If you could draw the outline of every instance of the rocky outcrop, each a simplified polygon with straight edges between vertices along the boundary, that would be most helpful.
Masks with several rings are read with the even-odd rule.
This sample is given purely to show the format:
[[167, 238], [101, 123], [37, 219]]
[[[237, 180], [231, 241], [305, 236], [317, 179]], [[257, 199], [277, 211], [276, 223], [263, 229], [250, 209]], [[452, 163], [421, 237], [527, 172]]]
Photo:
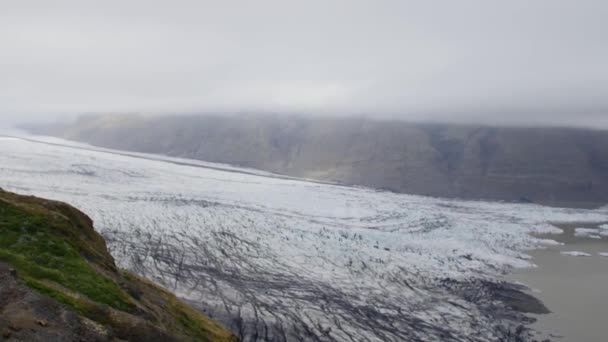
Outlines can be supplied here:
[[91, 220], [81, 212], [66, 204], [32, 197], [21, 196], [0, 190], [0, 340], [15, 341], [176, 341], [236, 341], [235, 337], [221, 326], [179, 300], [169, 292], [142, 278], [117, 268], [112, 257], [107, 251], [105, 241], [93, 228]]
[[608, 132], [566, 128], [519, 128], [415, 124], [396, 121], [378, 121], [360, 118], [309, 118], [290, 116], [256, 115], [242, 116], [168, 116], [101, 115], [83, 117], [72, 124], [41, 128], [35, 131], [106, 147], [141, 152], [156, 153], [245, 166], [289, 175], [372, 187], [407, 193], [461, 198], [535, 202], [559, 206], [592, 207], [608, 203]]
[[80, 317], [77, 313], [53, 299], [34, 291], [19, 281], [15, 270], [6, 263], [0, 262], [0, 333], [3, 340], [28, 341], [109, 341], [109, 333], [104, 327], [85, 318]]

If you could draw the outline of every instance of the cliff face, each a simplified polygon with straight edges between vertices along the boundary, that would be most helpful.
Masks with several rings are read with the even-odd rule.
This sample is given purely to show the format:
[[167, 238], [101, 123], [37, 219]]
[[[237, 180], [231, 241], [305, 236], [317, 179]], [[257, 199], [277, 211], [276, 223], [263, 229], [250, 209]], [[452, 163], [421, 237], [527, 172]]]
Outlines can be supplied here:
[[552, 205], [589, 207], [608, 203], [608, 132], [557, 128], [511, 128], [418, 124], [349, 118], [333, 119], [269, 116], [177, 116], [155, 117], [131, 115], [115, 116], [86, 116], [70, 125], [46, 128], [37, 132], [85, 142], [100, 146], [142, 152], [157, 153], [256, 168], [289, 175], [360, 185], [407, 193], [461, 198], [518, 201], [531, 201]]
[[112, 257], [108, 252], [104, 240], [93, 228], [91, 220], [85, 215], [72, 207], [62, 203], [0, 191], [0, 340], [31, 341], [235, 341], [234, 337], [225, 329], [180, 301], [175, 296], [144, 279], [117, 268]]

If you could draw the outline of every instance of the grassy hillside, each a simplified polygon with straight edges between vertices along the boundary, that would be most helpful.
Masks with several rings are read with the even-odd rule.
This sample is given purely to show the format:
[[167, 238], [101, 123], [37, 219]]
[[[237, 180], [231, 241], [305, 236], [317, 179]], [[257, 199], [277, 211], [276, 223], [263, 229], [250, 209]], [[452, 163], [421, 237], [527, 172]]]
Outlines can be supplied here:
[[[117, 268], [112, 257], [107, 251], [105, 241], [93, 228], [91, 220], [85, 215], [67, 204], [31, 197], [17, 195], [0, 190], [0, 262], [9, 264], [16, 272], [17, 279], [28, 287], [65, 305], [83, 319], [94, 324], [100, 332], [99, 335], [109, 340], [157, 341], [235, 341], [234, 337], [227, 330], [183, 303], [170, 293], [148, 281], [130, 273]], [[10, 320], [10, 303], [0, 302], [0, 316]], [[40, 311], [38, 307], [33, 312]]]

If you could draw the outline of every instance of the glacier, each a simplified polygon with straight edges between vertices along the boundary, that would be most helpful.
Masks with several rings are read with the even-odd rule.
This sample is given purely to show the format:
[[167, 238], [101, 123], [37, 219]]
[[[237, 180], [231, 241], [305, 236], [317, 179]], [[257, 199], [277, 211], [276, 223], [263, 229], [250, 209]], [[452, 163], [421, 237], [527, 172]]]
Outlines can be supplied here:
[[120, 267], [128, 269], [159, 283], [230, 328], [245, 341], [531, 341], [528, 325], [534, 320], [499, 299], [503, 291], [522, 291], [524, 286], [509, 282], [508, 274], [513, 268], [534, 266], [526, 251], [556, 244], [552, 239], [534, 237], [538, 234], [561, 233], [550, 222], [607, 222], [608, 207], [595, 210], [552, 208], [538, 205], [455, 200], [409, 195], [305, 180], [226, 165], [103, 149], [54, 138], [42, 137], [0, 137], [0, 186], [6, 190], [68, 202], [91, 216]]

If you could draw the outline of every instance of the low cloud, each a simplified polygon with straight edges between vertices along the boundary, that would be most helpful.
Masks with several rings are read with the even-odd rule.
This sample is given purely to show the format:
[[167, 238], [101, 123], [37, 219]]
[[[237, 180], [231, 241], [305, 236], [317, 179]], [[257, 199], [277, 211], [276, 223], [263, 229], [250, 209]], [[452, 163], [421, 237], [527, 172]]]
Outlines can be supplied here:
[[190, 112], [257, 111], [344, 115], [354, 114], [415, 120], [530, 125], [608, 126], [608, 6], [605, 1], [521, 0], [494, 2], [479, 0], [447, 1], [245, 1], [25, 1], [6, 3], [0, 12], [0, 117], [0, 122], [37, 118], [62, 117], [84, 112]]

